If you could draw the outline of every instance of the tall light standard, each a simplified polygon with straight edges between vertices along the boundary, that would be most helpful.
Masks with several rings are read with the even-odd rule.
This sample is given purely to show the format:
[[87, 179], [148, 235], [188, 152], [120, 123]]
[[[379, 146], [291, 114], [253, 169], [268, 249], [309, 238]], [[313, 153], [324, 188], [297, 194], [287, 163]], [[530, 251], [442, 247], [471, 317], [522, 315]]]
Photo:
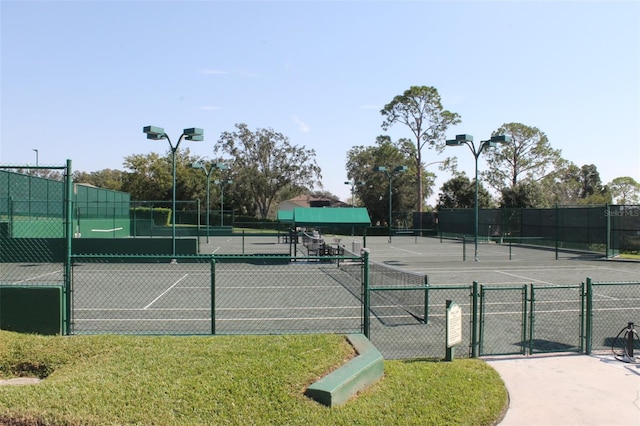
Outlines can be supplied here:
[[488, 147], [495, 147], [499, 143], [511, 143], [511, 137], [507, 135], [502, 135], [492, 136], [489, 140], [481, 141], [478, 147], [475, 146], [472, 135], [462, 134], [460, 135], [456, 135], [456, 138], [452, 140], [446, 140], [446, 146], [456, 146], [467, 145], [474, 156], [475, 160], [475, 189], [474, 212], [474, 260], [478, 262], [478, 225], [479, 217], [478, 194], [479, 190], [478, 175], [478, 159], [483, 150]]
[[31, 149], [35, 152], [36, 162], [36, 167], [38, 167], [39, 163], [38, 155], [39, 153], [38, 149]]
[[216, 184], [220, 185], [221, 193], [221, 210], [220, 208], [221, 216], [220, 214], [221, 220], [221, 226], [224, 226], [224, 186], [227, 184], [232, 184], [234, 180], [227, 179], [229, 180], [216, 180], [215, 183]]
[[213, 171], [217, 169], [222, 170], [227, 169], [227, 165], [223, 163], [212, 163], [208, 169], [205, 164], [201, 163], [194, 163], [190, 165], [193, 168], [202, 170], [206, 176], [206, 225], [207, 229], [206, 236], [206, 242], [209, 243], [210, 227], [210, 178]]
[[355, 186], [359, 186], [364, 185], [367, 183], [363, 181], [345, 181], [344, 184], [349, 185], [351, 185], [351, 194], [352, 196], [351, 201], [352, 203], [352, 207], [355, 207]]
[[408, 166], [396, 166], [393, 170], [389, 170], [383, 166], [376, 166], [373, 171], [379, 172], [383, 172], [387, 176], [389, 183], [389, 211], [388, 215], [389, 237], [389, 243], [391, 243], [392, 235], [392, 183], [393, 177], [400, 173], [404, 173], [408, 170]]
[[[175, 219], [176, 211], [176, 163], [175, 159], [178, 148], [183, 138], [192, 141], [203, 141], [203, 129], [195, 128], [184, 129], [175, 146], [171, 142], [169, 136], [165, 133], [163, 128], [152, 126], [145, 126], [142, 131], [147, 135], [147, 139], [156, 140], [166, 139], [169, 143], [172, 155], [172, 255], [176, 256], [176, 223]], [[175, 259], [173, 259], [171, 263], [175, 263]]]

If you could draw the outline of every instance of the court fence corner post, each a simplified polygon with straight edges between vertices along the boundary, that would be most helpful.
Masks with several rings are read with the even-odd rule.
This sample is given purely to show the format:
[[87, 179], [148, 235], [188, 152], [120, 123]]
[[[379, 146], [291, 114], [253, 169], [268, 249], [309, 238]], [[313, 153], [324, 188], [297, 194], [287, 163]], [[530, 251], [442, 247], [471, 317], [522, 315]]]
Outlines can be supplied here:
[[370, 340], [370, 298], [369, 275], [369, 251], [365, 249], [362, 250], [363, 272], [363, 334]]
[[211, 334], [214, 335], [216, 334], [215, 323], [216, 316], [215, 299], [215, 267], [216, 263], [215, 258], [212, 254], [211, 258], [210, 263], [211, 278], [210, 276], [210, 290], [211, 298], [210, 302], [211, 316]]
[[70, 336], [72, 329], [72, 290], [71, 267], [73, 232], [73, 189], [72, 166], [72, 162], [69, 158], [66, 162], [65, 177], [66, 188], [65, 195], [65, 238], [66, 242], [65, 247], [64, 272], [64, 293], [65, 297], [64, 304], [64, 314], [63, 318], [64, 328], [63, 333]]

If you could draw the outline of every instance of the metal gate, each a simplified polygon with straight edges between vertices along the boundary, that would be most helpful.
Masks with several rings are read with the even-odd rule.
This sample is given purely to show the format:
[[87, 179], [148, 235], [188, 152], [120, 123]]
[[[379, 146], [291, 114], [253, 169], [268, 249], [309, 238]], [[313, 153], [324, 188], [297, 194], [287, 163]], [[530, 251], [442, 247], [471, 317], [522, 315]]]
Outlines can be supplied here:
[[479, 355], [492, 355], [525, 354], [527, 343], [527, 311], [528, 289], [526, 285], [505, 287], [506, 286], [488, 286], [480, 285], [479, 300]]
[[479, 297], [479, 356], [489, 355], [530, 354], [537, 353], [583, 351], [585, 296], [584, 285], [538, 285], [530, 284], [519, 286], [480, 286]]

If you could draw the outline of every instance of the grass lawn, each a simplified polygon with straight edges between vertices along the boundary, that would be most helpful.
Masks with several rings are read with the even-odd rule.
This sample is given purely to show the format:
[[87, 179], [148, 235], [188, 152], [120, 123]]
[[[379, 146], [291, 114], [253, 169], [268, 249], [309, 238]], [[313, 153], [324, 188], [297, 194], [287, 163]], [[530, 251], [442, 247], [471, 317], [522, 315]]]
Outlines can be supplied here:
[[621, 253], [619, 256], [624, 259], [631, 259], [640, 260], [640, 254], [638, 253]]
[[385, 361], [385, 375], [383, 379], [340, 407], [328, 408], [304, 396], [305, 387], [353, 356], [353, 351], [343, 335], [220, 336], [187, 337], [175, 336], [46, 336], [26, 335], [0, 331], [0, 375], [4, 379], [19, 376], [36, 376], [45, 379], [38, 384], [19, 386], [0, 386], [0, 424], [27, 425], [105, 425], [109, 424], [168, 425], [377, 425], [494, 425], [507, 405], [506, 389], [497, 372], [480, 359], [462, 359], [449, 363], [431, 360]]

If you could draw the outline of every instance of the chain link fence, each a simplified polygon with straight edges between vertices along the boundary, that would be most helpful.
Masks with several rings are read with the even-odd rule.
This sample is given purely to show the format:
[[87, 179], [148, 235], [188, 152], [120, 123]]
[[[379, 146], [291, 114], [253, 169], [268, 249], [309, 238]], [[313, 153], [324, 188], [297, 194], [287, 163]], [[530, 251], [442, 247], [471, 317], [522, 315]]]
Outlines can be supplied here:
[[[624, 342], [617, 340], [618, 332], [630, 323], [637, 322], [640, 309], [640, 282], [594, 282], [588, 277], [586, 283], [586, 332], [587, 352], [609, 350], [624, 347]], [[634, 350], [640, 350], [640, 345], [637, 339], [634, 343]]]
[[[0, 168], [0, 328], [16, 331], [73, 334], [123, 333], [138, 334], [189, 334], [365, 333], [387, 358], [444, 357], [446, 350], [446, 304], [451, 300], [461, 308], [463, 320], [462, 339], [457, 356], [608, 350], [617, 344], [616, 332], [634, 320], [640, 309], [640, 282], [593, 282], [588, 278], [584, 285], [531, 284], [523, 286], [433, 285], [425, 274], [416, 274], [369, 260], [367, 251], [338, 255], [313, 256], [300, 252], [289, 234], [259, 235], [216, 235], [195, 237], [197, 253], [165, 255], [104, 253], [107, 241], [103, 238], [87, 238], [82, 223], [89, 225], [91, 219], [106, 220], [104, 227], [114, 226], [114, 220], [125, 220], [128, 199], [109, 200], [80, 191], [73, 193], [70, 162], [64, 167], [48, 167], [45, 172], [59, 172], [60, 181]], [[616, 218], [611, 227], [628, 230], [625, 244], [632, 240], [637, 224], [636, 209], [608, 210]], [[112, 234], [109, 247], [121, 253], [131, 253], [134, 238], [120, 238]], [[139, 218], [157, 224], [156, 211], [138, 211], [149, 218]], [[147, 238], [154, 246], [168, 238]], [[110, 202], [113, 208], [101, 209]], [[158, 215], [167, 218], [167, 211]]]
[[[70, 322], [69, 261], [71, 234], [71, 168], [69, 160], [66, 166], [21, 167], [0, 166], [0, 323], [2, 329], [21, 332], [48, 334], [69, 333]], [[40, 176], [55, 176], [57, 179], [48, 179]]]

